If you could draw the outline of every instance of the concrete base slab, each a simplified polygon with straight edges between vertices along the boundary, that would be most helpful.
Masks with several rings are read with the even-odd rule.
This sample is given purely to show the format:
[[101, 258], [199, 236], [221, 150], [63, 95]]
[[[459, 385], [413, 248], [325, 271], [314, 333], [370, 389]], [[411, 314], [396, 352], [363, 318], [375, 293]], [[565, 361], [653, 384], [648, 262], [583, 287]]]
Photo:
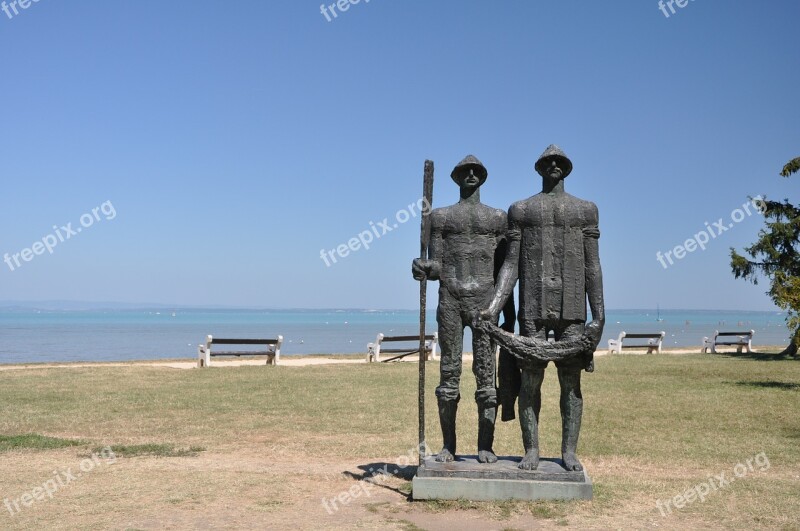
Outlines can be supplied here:
[[517, 466], [521, 458], [517, 457], [499, 457], [497, 463], [491, 464], [478, 463], [476, 456], [459, 456], [456, 461], [449, 463], [437, 463], [432, 456], [424, 460], [412, 482], [413, 487], [412, 496], [415, 500], [433, 499], [485, 501], [520, 500], [547, 500], [592, 499], [592, 483], [585, 471], [573, 472], [565, 470], [560, 459], [542, 459], [537, 470], [531, 471], [520, 470]]

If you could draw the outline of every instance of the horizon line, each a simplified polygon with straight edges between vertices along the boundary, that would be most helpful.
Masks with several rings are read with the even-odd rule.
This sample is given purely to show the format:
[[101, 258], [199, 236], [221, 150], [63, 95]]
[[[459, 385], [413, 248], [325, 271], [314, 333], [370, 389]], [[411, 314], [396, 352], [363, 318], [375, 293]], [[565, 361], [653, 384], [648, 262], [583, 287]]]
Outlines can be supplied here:
[[[45, 310], [59, 309], [69, 311], [106, 310], [118, 310], [122, 309], [131, 310], [167, 309], [178, 310], [233, 310], [256, 311], [351, 311], [374, 312], [401, 311], [407, 312], [418, 311], [418, 308], [375, 308], [353, 307], [273, 307], [222, 305], [197, 305], [154, 303], [142, 303], [98, 301], [56, 300], [22, 301], [15, 300], [5, 301], [0, 300], [0, 309], [10, 309], [19, 308]], [[641, 311], [645, 312], [668, 311], [697, 311], [720, 312], [757, 312], [783, 314], [788, 312], [778, 309], [768, 310], [705, 308], [660, 308], [656, 310], [649, 308], [609, 308], [605, 311]], [[51, 306], [81, 306], [82, 308], [55, 308]], [[426, 310], [437, 308], [433, 305]]]

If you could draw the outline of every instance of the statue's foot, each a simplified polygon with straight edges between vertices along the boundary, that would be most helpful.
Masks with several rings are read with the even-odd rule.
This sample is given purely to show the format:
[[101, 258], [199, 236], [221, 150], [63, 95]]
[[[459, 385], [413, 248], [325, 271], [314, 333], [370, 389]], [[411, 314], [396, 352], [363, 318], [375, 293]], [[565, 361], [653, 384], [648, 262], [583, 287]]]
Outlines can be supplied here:
[[562, 458], [563, 460], [565, 469], [569, 471], [583, 471], [583, 466], [577, 458], [575, 454], [570, 452], [562, 454]]
[[527, 470], [536, 470], [538, 466], [539, 462], [539, 452], [538, 448], [534, 448], [526, 452], [526, 453], [522, 460], [518, 466], [520, 469]]
[[452, 462], [454, 459], [454, 455], [450, 450], [446, 448], [442, 448], [442, 450], [435, 456], [435, 461], [440, 462]]
[[481, 463], [495, 463], [498, 459], [494, 453], [490, 450], [479, 450], [478, 455], [478, 461]]

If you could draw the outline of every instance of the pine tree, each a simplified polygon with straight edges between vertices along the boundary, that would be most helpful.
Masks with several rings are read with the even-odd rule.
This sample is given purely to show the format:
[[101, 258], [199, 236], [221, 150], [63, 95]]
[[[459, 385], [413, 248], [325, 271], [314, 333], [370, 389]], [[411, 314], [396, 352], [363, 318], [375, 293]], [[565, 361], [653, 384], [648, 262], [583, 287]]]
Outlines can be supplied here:
[[[748, 257], [740, 255], [735, 249], [731, 248], [731, 263], [732, 271], [736, 278], [742, 278], [757, 285], [760, 277], [767, 277], [771, 282], [771, 287], [767, 293], [778, 307], [788, 312], [787, 323], [792, 336], [791, 342], [782, 354], [797, 358], [800, 345], [800, 205], [795, 206], [786, 199], [782, 202], [770, 201], [764, 198], [761, 206], [765, 221], [765, 227], [760, 230], [758, 239], [754, 244], [744, 249]], [[800, 156], [785, 164], [780, 176], [788, 177], [800, 170]]]

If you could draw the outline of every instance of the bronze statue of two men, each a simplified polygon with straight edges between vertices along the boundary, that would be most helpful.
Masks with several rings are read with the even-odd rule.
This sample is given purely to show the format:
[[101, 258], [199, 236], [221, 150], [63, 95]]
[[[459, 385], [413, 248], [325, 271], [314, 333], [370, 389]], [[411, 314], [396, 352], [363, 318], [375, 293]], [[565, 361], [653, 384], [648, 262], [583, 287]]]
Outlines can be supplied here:
[[[457, 165], [450, 176], [460, 187], [459, 203], [432, 211], [429, 259], [415, 259], [411, 269], [416, 280], [439, 280], [438, 330], [441, 349], [441, 377], [436, 392], [444, 445], [435, 459], [441, 462], [453, 461], [456, 454], [456, 418], [462, 362], [463, 332], [468, 325], [473, 333], [473, 372], [477, 380], [478, 428], [478, 460], [484, 464], [498, 461], [492, 448], [498, 403], [502, 406], [502, 420], [514, 420], [514, 404], [519, 398], [519, 413], [525, 454], [518, 467], [534, 471], [539, 463], [538, 422], [541, 404], [541, 390], [545, 369], [551, 360], [556, 366], [561, 389], [562, 455], [564, 467], [573, 472], [583, 470], [576, 454], [582, 414], [581, 371], [593, 371], [593, 354], [602, 333], [605, 318], [599, 249], [598, 211], [596, 205], [564, 192], [564, 180], [572, 171], [572, 162], [557, 146], [549, 145], [534, 167], [542, 178], [542, 192], [512, 205], [508, 213], [481, 204], [479, 192], [489, 173], [480, 161], [471, 154]], [[515, 326], [513, 290], [519, 280], [519, 337], [512, 334]], [[505, 319], [501, 328], [496, 325], [502, 310]], [[587, 299], [593, 320], [587, 324]], [[548, 332], [554, 332], [555, 343], [547, 342]], [[496, 368], [496, 345], [502, 347]]]

